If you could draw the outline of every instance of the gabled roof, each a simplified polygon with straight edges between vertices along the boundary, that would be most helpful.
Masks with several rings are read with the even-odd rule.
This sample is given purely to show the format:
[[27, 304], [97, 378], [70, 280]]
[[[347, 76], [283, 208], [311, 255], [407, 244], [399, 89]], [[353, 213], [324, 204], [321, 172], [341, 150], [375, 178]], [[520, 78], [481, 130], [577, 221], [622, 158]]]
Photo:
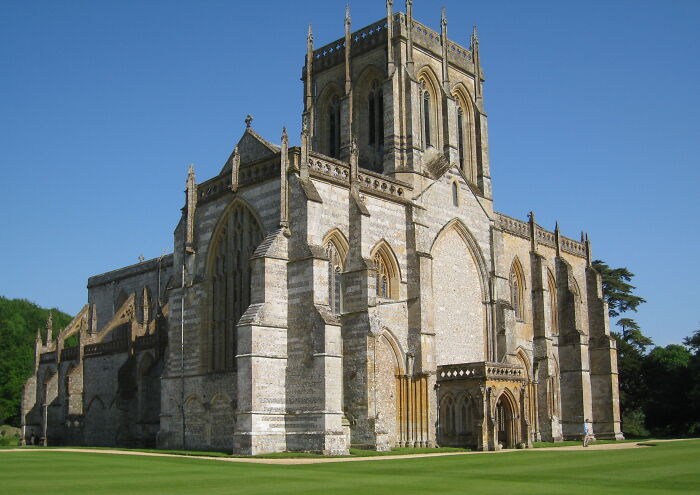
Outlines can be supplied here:
[[[240, 156], [240, 163], [244, 164], [262, 158], [276, 154], [280, 152], [280, 148], [265, 139], [248, 126], [236, 146]], [[231, 171], [231, 162], [234, 151], [232, 151], [220, 173], [221, 174]]]

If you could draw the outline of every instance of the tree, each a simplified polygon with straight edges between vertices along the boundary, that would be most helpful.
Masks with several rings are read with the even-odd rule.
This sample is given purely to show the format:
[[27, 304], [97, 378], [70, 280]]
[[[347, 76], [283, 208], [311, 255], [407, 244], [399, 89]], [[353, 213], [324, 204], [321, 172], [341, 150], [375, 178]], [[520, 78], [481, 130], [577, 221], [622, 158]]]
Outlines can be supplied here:
[[[654, 345], [652, 340], [644, 335], [635, 320], [625, 317], [618, 320], [616, 324], [623, 330], [619, 333], [612, 331], [612, 336], [616, 339], [618, 355], [618, 371], [623, 432], [628, 435], [643, 436], [648, 434], [645, 424], [645, 411], [649, 396], [649, 390], [643, 374], [644, 361], [647, 347]], [[629, 283], [634, 275], [626, 268], [612, 268], [600, 260], [594, 260], [592, 265], [601, 274], [603, 295], [608, 304], [609, 316], [614, 318], [627, 311], [636, 311], [638, 306], [646, 301], [632, 292], [637, 288]]]
[[691, 372], [690, 367], [692, 356], [691, 352], [684, 346], [676, 344], [672, 344], [665, 347], [655, 347], [643, 362], [643, 376], [651, 395], [645, 409], [647, 425], [655, 432], [667, 435], [682, 435], [688, 432], [692, 422], [698, 420], [690, 404], [688, 392], [691, 384]]
[[[50, 311], [53, 315], [54, 331], [54, 337], [58, 334], [58, 330], [66, 326], [71, 320], [70, 316], [55, 309], [51, 310], [42, 308], [28, 301], [16, 299], [12, 300], [0, 296], [0, 424], [6, 423], [19, 427], [20, 417], [20, 403], [22, 386], [33, 372], [35, 338], [37, 329], [41, 329], [42, 336], [45, 340], [46, 332], [45, 325]], [[71, 345], [72, 341], [66, 344]]]
[[688, 348], [697, 355], [700, 354], [700, 328], [696, 330], [691, 336], [684, 338], [683, 343]]
[[646, 302], [644, 298], [634, 295], [633, 290], [637, 288], [629, 283], [634, 276], [634, 274], [624, 267], [618, 268], [611, 268], [601, 260], [594, 260], [591, 265], [600, 273], [602, 280], [603, 295], [608, 305], [609, 313], [610, 317], [617, 317], [622, 313], [629, 311], [636, 311], [639, 305]]
[[690, 380], [687, 387], [687, 398], [688, 396], [687, 406], [690, 410], [691, 419], [692, 423], [689, 425], [687, 433], [693, 436], [700, 436], [700, 328], [693, 332], [692, 336], [686, 337], [683, 341], [684, 345], [688, 347], [693, 354], [691, 358], [689, 369]]
[[644, 354], [646, 352], [646, 348], [653, 345], [653, 341], [648, 337], [642, 334], [642, 332], [638, 324], [632, 318], [622, 318], [615, 323], [622, 328], [622, 332], [621, 336], [624, 341], [636, 349], [640, 354]]

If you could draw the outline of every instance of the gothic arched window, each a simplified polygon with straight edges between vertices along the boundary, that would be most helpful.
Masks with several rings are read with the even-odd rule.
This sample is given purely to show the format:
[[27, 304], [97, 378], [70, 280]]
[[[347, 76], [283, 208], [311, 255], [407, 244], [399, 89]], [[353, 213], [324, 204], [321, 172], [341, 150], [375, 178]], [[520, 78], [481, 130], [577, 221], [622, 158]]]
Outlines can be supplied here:
[[246, 206], [238, 204], [229, 212], [213, 244], [214, 248], [211, 276], [212, 302], [212, 327], [210, 345], [210, 368], [215, 371], [235, 370], [236, 340], [236, 325], [250, 303], [251, 274], [250, 257], [263, 238], [263, 231], [250, 210]]
[[332, 241], [328, 241], [325, 247], [325, 251], [328, 258], [328, 281], [329, 295], [328, 300], [332, 313], [336, 314], [340, 314], [342, 310], [342, 284], [341, 280], [342, 266], [342, 259], [337, 247]]
[[372, 82], [370, 91], [368, 97], [368, 143], [375, 150], [380, 151], [383, 149], [384, 135], [384, 112], [382, 88], [377, 80]]
[[463, 111], [460, 106], [457, 113], [458, 133], [458, 144], [459, 164], [461, 170], [465, 170], [465, 149], [464, 122]]
[[328, 116], [327, 114], [329, 128], [328, 139], [329, 139], [328, 146], [328, 152], [329, 156], [337, 158], [339, 156], [340, 146], [340, 102], [338, 96], [334, 95], [332, 98], [328, 107]]
[[524, 311], [523, 310], [523, 280], [522, 271], [517, 258], [512, 265], [509, 278], [511, 303], [517, 320], [523, 320]]
[[424, 147], [426, 148], [432, 146], [431, 131], [431, 102], [430, 93], [424, 88], [422, 95], [423, 131]]
[[558, 335], [559, 332], [558, 327], [558, 321], [557, 294], [557, 290], [555, 280], [550, 270], [548, 270], [548, 287], [549, 295], [550, 315], [551, 335]]
[[397, 267], [390, 249], [383, 240], [375, 250], [372, 259], [374, 263], [376, 271], [376, 291], [377, 297], [391, 299], [398, 299], [399, 278], [398, 273], [398, 267]]
[[374, 260], [376, 268], [376, 278], [377, 296], [384, 298], [389, 298], [390, 291], [389, 290], [389, 277], [388, 268], [385, 261], [381, 255], [377, 254]]

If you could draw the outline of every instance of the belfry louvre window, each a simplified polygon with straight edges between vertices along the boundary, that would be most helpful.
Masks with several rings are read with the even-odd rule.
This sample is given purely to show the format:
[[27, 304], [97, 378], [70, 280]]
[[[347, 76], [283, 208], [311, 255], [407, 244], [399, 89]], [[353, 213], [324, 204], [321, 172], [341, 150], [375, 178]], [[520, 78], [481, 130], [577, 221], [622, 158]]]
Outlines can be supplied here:
[[372, 83], [368, 98], [368, 143], [376, 150], [380, 151], [383, 149], [384, 135], [384, 110], [382, 89], [377, 80]]
[[263, 232], [257, 221], [248, 208], [243, 205], [236, 205], [229, 213], [222, 228], [219, 232], [216, 240], [211, 277], [212, 289], [212, 324], [210, 346], [210, 368], [214, 371], [234, 370], [236, 366], [235, 357], [237, 352], [236, 335], [236, 326], [240, 318], [250, 304], [250, 293], [251, 277], [250, 256], [263, 239]]

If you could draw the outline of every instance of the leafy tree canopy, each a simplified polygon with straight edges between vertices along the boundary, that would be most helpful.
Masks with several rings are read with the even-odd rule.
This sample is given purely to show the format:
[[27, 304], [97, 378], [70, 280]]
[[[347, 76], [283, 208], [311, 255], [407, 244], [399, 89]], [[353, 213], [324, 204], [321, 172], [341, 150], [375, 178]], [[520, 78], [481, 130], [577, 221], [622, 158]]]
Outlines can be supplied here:
[[46, 339], [46, 322], [51, 311], [53, 318], [54, 337], [71, 321], [72, 317], [56, 309], [48, 310], [26, 300], [15, 299], [11, 300], [0, 296], [0, 424], [8, 423], [14, 426], [19, 426], [21, 392], [23, 384], [32, 373], [34, 364], [34, 348], [37, 329], [40, 329], [42, 339]]
[[601, 274], [604, 298], [608, 304], [609, 313], [611, 317], [617, 317], [622, 313], [629, 311], [636, 311], [639, 304], [646, 302], [644, 298], [633, 294], [633, 290], [637, 288], [629, 283], [634, 275], [626, 267], [612, 268], [600, 260], [593, 260], [592, 265]]
[[684, 338], [683, 344], [693, 351], [695, 354], [700, 355], [700, 328], [696, 330], [691, 336]]
[[615, 323], [622, 328], [621, 338], [638, 352], [642, 355], [646, 350], [646, 348], [653, 345], [653, 341], [648, 337], [644, 335], [636, 321], [630, 318], [622, 318]]

